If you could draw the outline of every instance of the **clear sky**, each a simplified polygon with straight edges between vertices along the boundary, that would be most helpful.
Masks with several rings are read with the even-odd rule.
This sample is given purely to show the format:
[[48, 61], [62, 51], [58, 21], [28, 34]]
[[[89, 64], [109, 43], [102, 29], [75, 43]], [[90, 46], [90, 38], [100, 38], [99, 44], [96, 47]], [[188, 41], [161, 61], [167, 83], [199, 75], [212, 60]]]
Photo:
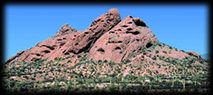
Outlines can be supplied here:
[[140, 18], [144, 21], [156, 36], [159, 40], [159, 41], [176, 48], [187, 51], [193, 51], [198, 53], [202, 55], [204, 54], [208, 54], [208, 10], [209, 12], [208, 6], [204, 4], [196, 5], [176, 5], [162, 5], [134, 4], [130, 5], [124, 4], [114, 4], [108, 5], [106, 4], [102, 5], [98, 4], [90, 5], [91, 4], [85, 5], [50, 5], [5, 5], [5, 34], [5, 60], [13, 56], [20, 51], [24, 50], [29, 49], [34, 46], [39, 42], [47, 39], [52, 37], [64, 24], [69, 24], [73, 28], [84, 31], [85, 29], [89, 27], [92, 22], [98, 17], [105, 13], [111, 8], [117, 8], [120, 13], [122, 19], [129, 15]]

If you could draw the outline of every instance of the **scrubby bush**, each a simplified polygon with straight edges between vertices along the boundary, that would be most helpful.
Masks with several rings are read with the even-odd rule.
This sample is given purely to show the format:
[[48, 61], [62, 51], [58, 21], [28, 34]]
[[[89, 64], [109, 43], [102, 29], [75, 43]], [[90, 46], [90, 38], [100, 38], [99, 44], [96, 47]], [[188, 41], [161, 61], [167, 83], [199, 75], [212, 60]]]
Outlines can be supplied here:
[[154, 52], [157, 54], [160, 52], [157, 50]]
[[168, 53], [165, 51], [161, 51], [166, 54]]
[[152, 59], [155, 60], [157, 59], [156, 56], [153, 56]]
[[[59, 64], [57, 63], [65, 59], [59, 58], [53, 61], [46, 62], [45, 60], [39, 60], [36, 62], [31, 62], [25, 63], [23, 62], [11, 64], [7, 64], [3, 67], [7, 68], [4, 72], [3, 77], [8, 80], [3, 80], [3, 87], [9, 91], [13, 90], [20, 91], [25, 90], [22, 92], [33, 91], [28, 89], [33, 89], [37, 91], [47, 91], [52, 90], [56, 91], [57, 90], [64, 91], [68, 90], [69, 91], [82, 91], [86, 90], [91, 91], [98, 90], [97, 84], [106, 83], [106, 88], [112, 89], [115, 91], [119, 89], [129, 91], [139, 91], [143, 90], [144, 91], [152, 89], [160, 89], [165, 88], [173, 90], [178, 88], [182, 89], [193, 88], [197, 87], [197, 88], [206, 86], [209, 82], [207, 80], [208, 76], [207, 75], [207, 68], [205, 68], [206, 61], [192, 56], [181, 59], [169, 58], [164, 58], [164, 56], [158, 56], [154, 55], [152, 58], [153, 60], [157, 60], [157, 56], [161, 60], [167, 61], [167, 63], [165, 64], [150, 62], [138, 64], [123, 64], [125, 63], [129, 63], [131, 62], [130, 58], [139, 55], [137, 54], [146, 53], [147, 49], [142, 49], [142, 51], [128, 58], [121, 63], [117, 63], [105, 61], [96, 61], [92, 59], [91, 60], [87, 59], [87, 55], [83, 53], [81, 55], [81, 59], [79, 63], [72, 67], [68, 67], [67, 64]], [[176, 67], [177, 69], [171, 72], [166, 75], [160, 75], [155, 71], [151, 69], [145, 71], [150, 74], [144, 76], [140, 76], [142, 69], [146, 69], [151, 65], [157, 65], [160, 70], [162, 67], [167, 66], [171, 68]], [[130, 67], [131, 69], [125, 78], [124, 71]], [[24, 77], [28, 81], [20, 80], [16, 80], [21, 77]], [[148, 49], [152, 50], [156, 49], [154, 44]], [[102, 74], [107, 76], [102, 78], [98, 76]], [[192, 64], [197, 61], [198, 62], [203, 62], [200, 64]], [[64, 82], [64, 85], [58, 85]], [[88, 71], [90, 73], [84, 73]], [[40, 78], [38, 76], [40, 72]], [[108, 68], [103, 67], [104, 65]], [[138, 71], [140, 73], [137, 75]], [[155, 45], [159, 46], [160, 44]], [[45, 73], [45, 75], [41, 74]]]

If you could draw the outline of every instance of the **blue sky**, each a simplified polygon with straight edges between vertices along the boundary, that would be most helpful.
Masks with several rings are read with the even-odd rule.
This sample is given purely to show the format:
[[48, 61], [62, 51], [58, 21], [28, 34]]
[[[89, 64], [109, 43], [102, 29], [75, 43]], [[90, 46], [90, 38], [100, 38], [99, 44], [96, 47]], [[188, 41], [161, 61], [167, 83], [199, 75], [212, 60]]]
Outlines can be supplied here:
[[47, 39], [52, 37], [64, 24], [69, 24], [73, 28], [84, 31], [85, 29], [89, 27], [93, 20], [105, 13], [111, 8], [117, 8], [120, 13], [122, 19], [129, 15], [140, 18], [144, 21], [156, 36], [159, 40], [159, 41], [182, 50], [188, 51], [192, 51], [196, 52], [200, 54], [208, 54], [208, 6], [204, 4], [196, 5], [162, 5], [134, 4], [124, 5], [120, 4], [116, 5], [117, 4], [106, 5], [108, 4], [100, 5], [101, 4], [93, 5], [80, 5], [76, 5], [72, 4], [68, 5], [18, 5], [6, 4], [5, 7], [5, 55], [6, 53], [5, 60], [15, 55], [17, 52], [28, 49], [34, 46], [39, 42]]

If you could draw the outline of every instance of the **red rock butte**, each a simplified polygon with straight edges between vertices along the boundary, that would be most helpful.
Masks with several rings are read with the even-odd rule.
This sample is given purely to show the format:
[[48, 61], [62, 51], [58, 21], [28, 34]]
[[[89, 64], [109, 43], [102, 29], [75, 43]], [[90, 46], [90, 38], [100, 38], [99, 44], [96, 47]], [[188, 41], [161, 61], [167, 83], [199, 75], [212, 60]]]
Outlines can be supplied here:
[[[158, 42], [158, 40], [152, 32], [144, 22], [139, 18], [134, 18], [130, 15], [121, 21], [120, 15], [117, 9], [113, 8], [106, 13], [102, 15], [93, 21], [91, 25], [84, 31], [78, 31], [72, 28], [67, 24], [61, 27], [61, 28], [53, 37], [46, 40], [38, 43], [36, 46], [18, 53], [14, 56], [7, 60], [6, 63], [19, 62], [23, 61], [28, 62], [34, 61], [42, 59], [53, 60], [60, 57], [64, 58], [70, 56], [77, 58], [76, 56], [82, 52], [88, 52], [89, 56], [88, 57], [89, 59], [100, 60], [106, 60], [116, 62], [120, 62], [128, 57], [128, 56], [141, 50], [144, 48], [147, 48], [153, 45], [153, 43]], [[180, 53], [179, 55], [188, 55], [186, 54]], [[195, 55], [195, 53], [189, 53]]]

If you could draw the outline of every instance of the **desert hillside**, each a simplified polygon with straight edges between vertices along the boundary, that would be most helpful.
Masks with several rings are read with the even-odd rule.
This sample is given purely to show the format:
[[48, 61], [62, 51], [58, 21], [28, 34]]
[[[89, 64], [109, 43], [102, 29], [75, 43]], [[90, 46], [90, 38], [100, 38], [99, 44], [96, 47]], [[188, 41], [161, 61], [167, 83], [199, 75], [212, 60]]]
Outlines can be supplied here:
[[97, 92], [101, 91], [112, 92], [112, 91], [119, 92], [166, 92], [191, 92], [195, 91], [200, 92], [208, 92], [209, 87], [208, 76], [208, 66], [209, 62], [198, 54], [191, 51], [184, 51], [160, 42], [145, 23], [139, 18], [135, 18], [129, 15], [122, 20], [117, 9], [113, 8], [106, 13], [95, 19], [89, 27], [84, 31], [79, 31], [66, 24], [52, 37], [44, 41], [38, 42], [35, 47], [19, 52], [4, 63], [3, 86], [8, 94], [17, 92], [22, 93], [49, 92], [63, 92], [67, 93], [74, 92]]

